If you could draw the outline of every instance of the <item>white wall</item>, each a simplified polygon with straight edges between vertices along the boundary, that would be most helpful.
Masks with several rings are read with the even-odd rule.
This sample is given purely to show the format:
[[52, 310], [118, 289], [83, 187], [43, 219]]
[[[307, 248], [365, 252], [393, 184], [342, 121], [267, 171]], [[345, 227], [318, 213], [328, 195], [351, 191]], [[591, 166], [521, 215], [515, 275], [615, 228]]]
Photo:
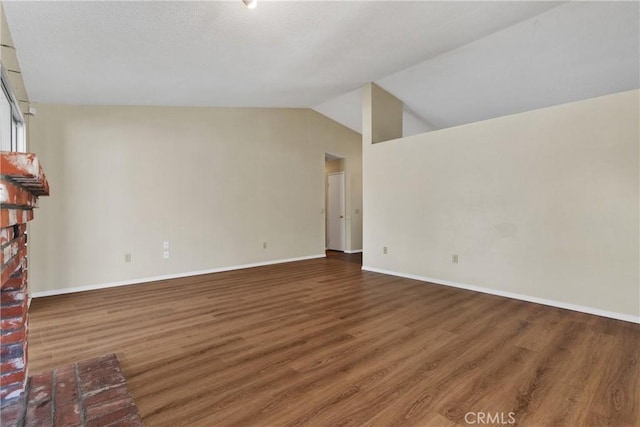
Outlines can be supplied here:
[[[31, 122], [31, 150], [39, 155], [51, 186], [51, 196], [42, 199], [30, 232], [29, 274], [32, 294], [100, 284], [324, 254], [324, 161], [325, 151], [346, 156], [347, 193], [351, 209], [361, 209], [361, 144], [360, 135], [310, 110], [294, 109], [177, 108], [159, 107], [104, 107], [37, 105], [38, 113]], [[361, 249], [361, 231], [352, 229], [362, 223], [358, 219], [349, 231], [349, 248]], [[170, 260], [163, 259], [163, 240], [170, 240]], [[125, 263], [125, 253], [132, 253], [132, 262]]]
[[[639, 94], [636, 90], [432, 132], [364, 147], [364, 265], [370, 268], [480, 288], [485, 291], [520, 295], [610, 313], [619, 317], [637, 319], [640, 315], [639, 192]], [[452, 254], [459, 254], [459, 264], [452, 263]], [[382, 253], [383, 245], [389, 248], [388, 256]]]

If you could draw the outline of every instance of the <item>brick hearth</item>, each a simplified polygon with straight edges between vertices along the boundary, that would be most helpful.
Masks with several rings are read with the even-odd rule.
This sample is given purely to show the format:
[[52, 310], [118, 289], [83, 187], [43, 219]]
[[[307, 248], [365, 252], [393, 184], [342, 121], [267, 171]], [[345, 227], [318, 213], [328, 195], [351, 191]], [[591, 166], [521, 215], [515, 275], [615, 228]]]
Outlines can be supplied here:
[[108, 426], [128, 427], [143, 426], [142, 422], [115, 355], [111, 354], [106, 356], [70, 365], [30, 377], [27, 386], [27, 398], [2, 409], [1, 421], [2, 427], [43, 426], [66, 427], [104, 427]]

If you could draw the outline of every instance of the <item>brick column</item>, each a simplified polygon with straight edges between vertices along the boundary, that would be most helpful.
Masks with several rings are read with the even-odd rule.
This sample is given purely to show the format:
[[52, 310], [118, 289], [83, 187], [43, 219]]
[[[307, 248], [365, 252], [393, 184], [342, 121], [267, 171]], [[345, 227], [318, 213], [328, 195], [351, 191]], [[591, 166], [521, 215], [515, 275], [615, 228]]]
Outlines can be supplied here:
[[27, 362], [28, 302], [27, 249], [26, 223], [33, 218], [33, 209], [37, 207], [37, 197], [49, 194], [49, 187], [45, 176], [37, 158], [34, 154], [24, 153], [0, 152], [0, 263], [1, 267], [0, 310], [0, 408], [24, 399], [24, 395], [28, 370]]

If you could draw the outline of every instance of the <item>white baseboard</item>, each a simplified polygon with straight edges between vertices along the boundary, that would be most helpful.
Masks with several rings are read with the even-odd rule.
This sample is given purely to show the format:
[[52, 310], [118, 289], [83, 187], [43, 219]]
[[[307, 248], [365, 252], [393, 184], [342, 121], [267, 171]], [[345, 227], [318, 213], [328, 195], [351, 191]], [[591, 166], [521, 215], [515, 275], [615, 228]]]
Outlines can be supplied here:
[[138, 284], [201, 275], [229, 271], [278, 264], [299, 261], [321, 258], [325, 258], [326, 254], [315, 255], [269, 261], [247, 264], [231, 266], [174, 274], [159, 276], [148, 277], [137, 279], [114, 282], [89, 285], [36, 292], [30, 295], [33, 298], [45, 297], [86, 291]]
[[362, 265], [362, 270], [384, 274], [427, 282], [454, 287], [467, 290], [520, 300], [575, 311], [616, 319], [633, 323], [640, 323], [640, 317], [626, 314], [608, 311], [590, 307], [582, 306], [515, 293], [475, 286], [451, 281], [432, 278], [411, 274], [398, 272], [366, 266]]
[[351, 254], [362, 253], [363, 251], [362, 249], [358, 249], [356, 250], [345, 250], [344, 253]]

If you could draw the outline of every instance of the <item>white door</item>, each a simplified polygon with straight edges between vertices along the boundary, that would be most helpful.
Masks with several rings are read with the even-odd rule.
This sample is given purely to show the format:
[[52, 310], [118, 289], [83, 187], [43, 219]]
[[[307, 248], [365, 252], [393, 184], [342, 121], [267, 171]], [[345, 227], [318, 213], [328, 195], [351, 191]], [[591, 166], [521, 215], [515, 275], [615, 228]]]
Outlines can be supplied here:
[[345, 251], [345, 183], [344, 172], [328, 175], [327, 202], [327, 249], [341, 251]]

